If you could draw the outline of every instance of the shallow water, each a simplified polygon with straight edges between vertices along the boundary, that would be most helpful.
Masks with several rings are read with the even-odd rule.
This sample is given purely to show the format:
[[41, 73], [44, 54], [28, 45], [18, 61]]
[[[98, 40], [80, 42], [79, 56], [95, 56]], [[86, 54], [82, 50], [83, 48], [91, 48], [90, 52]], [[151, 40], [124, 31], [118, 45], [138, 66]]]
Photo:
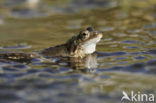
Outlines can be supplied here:
[[[129, 94], [132, 90], [136, 92], [156, 94], [156, 49], [156, 4], [155, 0], [137, 0], [133, 1], [129, 0], [125, 3], [124, 0], [68, 0], [59, 0], [55, 1], [49, 0], [43, 0], [37, 3], [33, 6], [26, 2], [26, 0], [0, 0], [0, 51], [22, 51], [28, 53], [40, 50], [47, 47], [63, 43], [73, 35], [77, 34], [81, 30], [88, 26], [92, 26], [103, 33], [103, 37], [97, 46], [97, 55], [89, 57], [78, 63], [73, 63], [71, 59], [65, 57], [63, 61], [59, 61], [59, 58], [53, 58], [49, 59], [41, 58], [35, 58], [29, 63], [23, 63], [9, 62], [4, 60], [0, 60], [0, 102], [5, 103], [27, 102], [48, 103], [115, 103], [121, 103], [122, 91], [126, 91]], [[90, 64], [89, 60], [93, 60]]]

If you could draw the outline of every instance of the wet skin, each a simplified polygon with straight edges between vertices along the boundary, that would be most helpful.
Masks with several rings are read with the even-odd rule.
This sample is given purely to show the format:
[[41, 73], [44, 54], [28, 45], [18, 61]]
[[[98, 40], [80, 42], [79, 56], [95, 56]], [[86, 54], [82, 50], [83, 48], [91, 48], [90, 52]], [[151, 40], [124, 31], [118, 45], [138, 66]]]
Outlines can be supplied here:
[[48, 48], [41, 51], [40, 51], [39, 55], [40, 54], [47, 57], [54, 57], [58, 56], [69, 57], [78, 57], [82, 58], [86, 56], [87, 54], [91, 54], [96, 51], [96, 45], [100, 40], [102, 37], [102, 33], [97, 32], [99, 31], [93, 31], [95, 30], [91, 27], [89, 27], [85, 30], [82, 30], [78, 35], [74, 36], [70, 39], [64, 44], [53, 47]]
[[92, 27], [88, 27], [86, 30], [82, 30], [78, 35], [74, 36], [65, 43], [60, 45], [54, 46], [56, 47], [52, 47], [39, 51], [36, 55], [36, 53], [29, 54], [23, 53], [0, 53], [0, 59], [4, 59], [16, 61], [24, 61], [34, 59], [32, 58], [40, 56], [49, 57], [73, 57], [83, 58], [87, 55], [94, 53], [96, 50], [96, 45], [100, 40], [102, 37], [102, 33], [98, 33], [100, 32], [94, 30]]

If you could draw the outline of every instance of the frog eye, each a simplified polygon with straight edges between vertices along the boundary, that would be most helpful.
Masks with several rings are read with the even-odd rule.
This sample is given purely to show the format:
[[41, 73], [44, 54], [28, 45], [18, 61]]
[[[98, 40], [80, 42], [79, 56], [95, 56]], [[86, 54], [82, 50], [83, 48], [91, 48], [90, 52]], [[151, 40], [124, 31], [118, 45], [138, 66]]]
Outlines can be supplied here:
[[86, 33], [82, 33], [83, 36], [89, 35]]
[[81, 35], [85, 36], [89, 36], [89, 32], [87, 31], [85, 31], [81, 33], [83, 34]]
[[80, 34], [81, 39], [84, 39], [82, 40], [89, 38], [90, 34], [88, 30], [84, 30], [86, 31], [81, 31]]

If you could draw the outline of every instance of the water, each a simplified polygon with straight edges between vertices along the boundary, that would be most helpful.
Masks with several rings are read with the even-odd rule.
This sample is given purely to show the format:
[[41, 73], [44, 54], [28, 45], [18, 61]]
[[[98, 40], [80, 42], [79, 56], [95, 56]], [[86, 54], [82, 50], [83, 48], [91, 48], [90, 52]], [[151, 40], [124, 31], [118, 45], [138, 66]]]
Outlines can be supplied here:
[[127, 0], [127, 3], [123, 0], [78, 0], [59, 0], [55, 1], [47, 0], [36, 0], [34, 4], [28, 5], [27, 0], [5, 0], [1, 0], [0, 3], [1, 10], [0, 11], [0, 51], [20, 51], [30, 53], [43, 49], [47, 47], [54, 46], [63, 43], [73, 35], [77, 34], [81, 30], [88, 26], [92, 26], [103, 33], [103, 37], [97, 46], [97, 55], [93, 55], [81, 61], [76, 61], [71, 58], [65, 58], [60, 61], [60, 58], [53, 58], [49, 59], [41, 58], [35, 58], [29, 63], [17, 63], [4, 60], [0, 60], [0, 102], [5, 103], [14, 103], [35, 102], [40, 103], [44, 102], [47, 103], [91, 103], [120, 103], [123, 89], [128, 93], [132, 90], [136, 92], [156, 94], [156, 75], [156, 16], [155, 7], [156, 3], [155, 0], [137, 0], [133, 1]]

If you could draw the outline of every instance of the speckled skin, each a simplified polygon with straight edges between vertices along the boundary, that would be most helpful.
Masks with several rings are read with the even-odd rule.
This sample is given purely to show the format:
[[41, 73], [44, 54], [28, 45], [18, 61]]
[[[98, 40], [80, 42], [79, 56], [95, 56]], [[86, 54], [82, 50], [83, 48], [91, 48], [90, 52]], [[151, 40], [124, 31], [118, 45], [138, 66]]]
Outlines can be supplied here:
[[[94, 41], [95, 46], [96, 48], [96, 44], [98, 41], [95, 42], [95, 40], [94, 39], [98, 39], [100, 40], [102, 36], [102, 34], [96, 31], [94, 31], [92, 27], [88, 27], [86, 30], [82, 30], [78, 35], [74, 36], [70, 39], [64, 44], [53, 47], [48, 48], [41, 51], [38, 53], [40, 54], [47, 57], [54, 57], [58, 56], [69, 57], [79, 57], [83, 58], [86, 54], [90, 54], [94, 52], [96, 50], [92, 50], [91, 53], [87, 53], [85, 50], [85, 48], [81, 45], [83, 45], [87, 42], [88, 42], [92, 43], [92, 40], [94, 40], [93, 43]], [[88, 47], [87, 45], [88, 49], [90, 49], [89, 46]]]

